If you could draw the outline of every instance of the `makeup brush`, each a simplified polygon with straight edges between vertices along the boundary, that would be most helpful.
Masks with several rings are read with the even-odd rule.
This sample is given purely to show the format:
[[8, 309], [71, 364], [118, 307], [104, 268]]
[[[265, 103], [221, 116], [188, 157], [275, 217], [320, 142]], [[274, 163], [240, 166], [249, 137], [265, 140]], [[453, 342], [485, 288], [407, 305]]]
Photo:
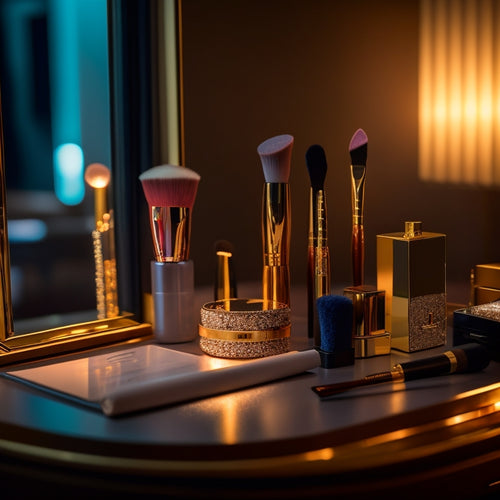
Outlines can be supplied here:
[[237, 290], [232, 258], [234, 253], [234, 248], [231, 242], [224, 240], [219, 240], [215, 243], [216, 263], [216, 273], [214, 291], [214, 301], [233, 298], [237, 298]]
[[358, 380], [317, 386], [311, 388], [317, 395], [323, 398], [344, 392], [350, 389], [387, 382], [405, 382], [418, 379], [456, 373], [469, 373], [482, 370], [487, 367], [490, 361], [489, 353], [483, 345], [472, 343], [460, 346], [439, 355], [395, 365], [391, 370], [370, 375]]
[[327, 229], [327, 209], [324, 185], [327, 172], [327, 163], [324, 149], [319, 145], [313, 145], [308, 148], [305, 157], [311, 183], [310, 191], [308, 251], [307, 278], [308, 310], [308, 338], [314, 338], [314, 345], [320, 345], [320, 329], [316, 305], [316, 301], [319, 297], [330, 294], [330, 260]]
[[352, 241], [351, 245], [353, 273], [353, 285], [356, 286], [364, 284], [364, 260], [365, 256], [364, 241], [364, 228], [363, 224], [364, 210], [364, 196], [366, 172], [367, 149], [368, 139], [366, 134], [362, 129], [358, 129], [352, 137], [349, 146], [351, 161], [350, 171], [351, 177], [352, 221]]
[[139, 176], [150, 211], [150, 221], [155, 257], [151, 264], [152, 291], [154, 311], [154, 320], [153, 331], [156, 339], [162, 343], [174, 343], [195, 340], [197, 333], [197, 316], [194, 309], [194, 263], [189, 258], [191, 223], [191, 213], [195, 200], [200, 177], [197, 173], [185, 167], [170, 165], [160, 165], [145, 171]]
[[288, 183], [291, 165], [291, 155], [294, 139], [292, 135], [285, 134], [270, 138], [260, 144], [257, 149], [262, 164], [265, 180], [263, 191], [262, 214], [263, 258], [263, 299], [282, 303], [290, 305], [290, 286], [289, 257], [291, 222], [290, 192]]

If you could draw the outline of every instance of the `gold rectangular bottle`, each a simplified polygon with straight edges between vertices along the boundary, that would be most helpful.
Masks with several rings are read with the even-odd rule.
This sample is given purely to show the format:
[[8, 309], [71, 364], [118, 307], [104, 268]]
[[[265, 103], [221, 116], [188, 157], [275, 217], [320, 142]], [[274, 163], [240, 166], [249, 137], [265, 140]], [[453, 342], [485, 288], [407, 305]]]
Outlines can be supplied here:
[[443, 345], [446, 340], [446, 235], [439, 233], [422, 232], [422, 222], [405, 222], [405, 232], [377, 235], [377, 288], [386, 292], [386, 316], [385, 327], [391, 334], [391, 347], [405, 352], [413, 352]]

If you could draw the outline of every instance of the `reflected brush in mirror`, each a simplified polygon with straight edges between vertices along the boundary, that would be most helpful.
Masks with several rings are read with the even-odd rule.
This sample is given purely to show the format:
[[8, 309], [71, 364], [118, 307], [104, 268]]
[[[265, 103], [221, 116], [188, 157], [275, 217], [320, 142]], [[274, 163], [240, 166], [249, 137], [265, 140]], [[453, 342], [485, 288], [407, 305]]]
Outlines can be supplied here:
[[150, 223], [156, 260], [151, 262], [151, 272], [154, 315], [153, 331], [157, 341], [164, 343], [189, 342], [197, 337], [197, 317], [194, 306], [194, 263], [189, 258], [191, 223], [191, 214], [196, 197], [200, 175], [186, 167], [171, 165], [160, 165], [145, 171], [139, 176], [150, 211]]
[[365, 255], [364, 240], [364, 198], [366, 171], [367, 149], [368, 138], [366, 134], [362, 129], [358, 129], [351, 139], [349, 146], [351, 161], [350, 171], [351, 175], [352, 222], [352, 241], [351, 245], [352, 257], [353, 286], [364, 285], [364, 259]]
[[285, 134], [270, 138], [260, 144], [257, 149], [262, 164], [265, 180], [263, 191], [262, 218], [263, 256], [264, 260], [263, 271], [263, 299], [290, 305], [290, 282], [289, 257], [291, 226], [291, 215], [289, 181], [292, 148], [294, 141], [293, 136]]
[[88, 166], [85, 171], [85, 182], [94, 189], [95, 227], [92, 233], [95, 265], [96, 269], [95, 274], [97, 310], [98, 319], [114, 317], [119, 314], [117, 291], [117, 278], [114, 233], [114, 224], [112, 211], [108, 209], [107, 198], [107, 188], [111, 179], [110, 170], [104, 164], [94, 163]]

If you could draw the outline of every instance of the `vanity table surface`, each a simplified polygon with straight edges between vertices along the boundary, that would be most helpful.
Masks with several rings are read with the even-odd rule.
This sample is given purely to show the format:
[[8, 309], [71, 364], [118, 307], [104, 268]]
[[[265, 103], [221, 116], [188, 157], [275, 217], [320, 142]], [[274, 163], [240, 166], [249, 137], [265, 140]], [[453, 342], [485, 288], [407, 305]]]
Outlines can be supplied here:
[[[357, 360], [354, 365], [329, 370], [317, 368], [289, 378], [212, 397], [112, 418], [97, 411], [0, 376], [0, 454], [1, 474], [13, 478], [25, 474], [48, 484], [79, 484], [81, 488], [90, 488], [97, 474], [101, 479], [96, 489], [127, 493], [156, 494], [168, 492], [179, 498], [211, 496], [216, 490], [219, 498], [227, 498], [221, 493], [222, 483], [229, 499], [236, 490], [241, 498], [255, 496], [279, 498], [276, 488], [289, 498], [299, 498], [305, 491], [313, 498], [334, 493], [339, 497], [345, 494], [352, 498], [378, 488], [386, 492], [388, 478], [406, 477], [407, 485], [418, 484], [444, 478], [437, 471], [439, 467], [453, 467], [447, 473], [460, 494], [472, 487], [490, 493], [500, 458], [500, 419], [497, 411], [500, 399], [500, 364], [493, 360], [483, 372], [422, 379], [403, 384], [383, 384], [361, 388], [322, 401], [311, 389], [313, 385], [351, 380], [389, 369], [396, 363], [436, 355], [452, 347], [450, 335], [446, 346], [411, 354], [394, 351], [389, 355]], [[292, 349], [302, 350], [312, 348], [306, 332], [306, 314], [294, 313], [292, 296]], [[482, 471], [466, 482], [467, 488], [456, 479], [472, 465]], [[202, 355], [198, 342], [167, 346]], [[99, 349], [103, 352], [127, 348], [128, 343]], [[84, 355], [79, 353], [63, 358], [70, 359]]]

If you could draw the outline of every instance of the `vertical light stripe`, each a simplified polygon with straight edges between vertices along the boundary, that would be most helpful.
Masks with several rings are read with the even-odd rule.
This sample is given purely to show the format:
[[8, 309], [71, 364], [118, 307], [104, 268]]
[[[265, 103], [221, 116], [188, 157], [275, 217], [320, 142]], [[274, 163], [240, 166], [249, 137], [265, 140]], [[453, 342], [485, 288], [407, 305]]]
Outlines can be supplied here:
[[[500, 186], [500, 36], [498, 32], [494, 32], [493, 49], [493, 97], [494, 101], [492, 106], [493, 112], [493, 157], [492, 161], [493, 167], [493, 181], [494, 185]], [[492, 17], [493, 25], [497, 30], [500, 25], [500, 2], [495, 2]]]
[[431, 116], [432, 104], [432, 90], [431, 86], [432, 68], [432, 11], [431, 0], [421, 0], [420, 46], [419, 71], [419, 155], [420, 175], [423, 180], [432, 180], [432, 125], [433, 121]]
[[419, 101], [419, 174], [422, 179], [443, 182], [464, 183], [486, 185], [500, 185], [500, 60], [500, 7], [497, 0], [422, 0], [420, 15]]
[[465, 16], [466, 22], [464, 26], [464, 86], [463, 103], [464, 129], [463, 133], [464, 149], [463, 163], [464, 167], [464, 176], [463, 180], [467, 183], [475, 183], [477, 180], [476, 170], [477, 160], [477, 104], [476, 100], [477, 94], [477, 60], [476, 56], [477, 52], [476, 5], [475, 1], [466, 0], [465, 5]]
[[158, 70], [159, 104], [160, 110], [159, 114], [160, 162], [178, 165], [182, 165], [184, 161], [183, 140], [183, 116], [181, 38], [181, 21], [180, 16], [181, 2], [177, 0], [160, 0], [157, 5], [159, 39], [158, 50]]
[[448, 34], [447, 25], [447, 0], [435, 0], [435, 22], [434, 27], [435, 55], [433, 69], [433, 79], [432, 81], [434, 89], [433, 104], [433, 130], [435, 145], [433, 152], [434, 161], [433, 166], [435, 180], [443, 182], [446, 181], [447, 163], [447, 131], [448, 117], [447, 94], [448, 87], [447, 52], [447, 38]]
[[448, 47], [449, 69], [448, 106], [448, 148], [447, 167], [448, 179], [453, 182], [460, 182], [462, 177], [462, 126], [463, 122], [462, 109], [462, 76], [463, 72], [462, 57], [463, 44], [462, 43], [462, 27], [463, 17], [461, 8], [453, 8], [449, 14], [449, 34]]
[[493, 182], [492, 169], [492, 82], [493, 77], [492, 64], [493, 59], [492, 48], [493, 31], [492, 20], [492, 9], [491, 0], [481, 0], [478, 2], [479, 10], [477, 20], [478, 26], [482, 27], [478, 31], [478, 62], [477, 71], [478, 75], [477, 98], [478, 125], [477, 132], [477, 139], [478, 147], [477, 156], [478, 182], [483, 185], [489, 185]]

